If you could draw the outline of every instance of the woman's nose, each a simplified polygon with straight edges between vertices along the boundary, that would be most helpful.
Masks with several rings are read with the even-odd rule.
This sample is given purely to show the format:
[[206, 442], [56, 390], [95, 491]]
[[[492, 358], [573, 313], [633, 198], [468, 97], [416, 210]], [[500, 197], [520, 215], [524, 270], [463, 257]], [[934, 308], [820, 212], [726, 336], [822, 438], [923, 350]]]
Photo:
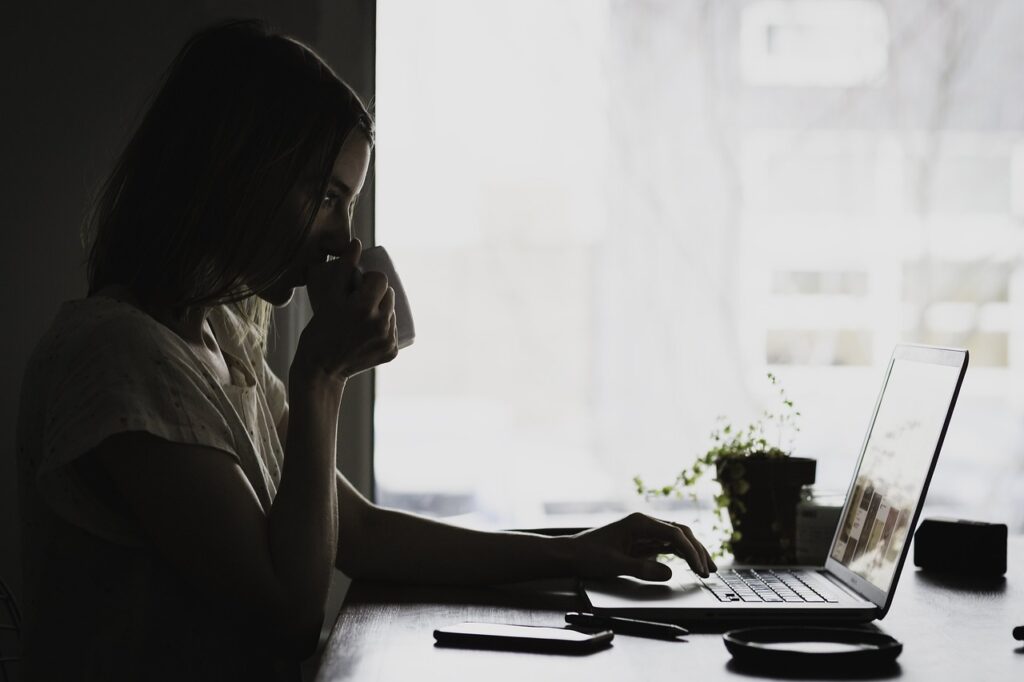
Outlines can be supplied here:
[[350, 225], [343, 226], [345, 227], [324, 232], [320, 242], [320, 248], [324, 255], [337, 255], [347, 249], [353, 240], [352, 230]]
[[358, 265], [361, 255], [362, 247], [361, 243], [358, 239], [354, 239], [339, 249], [331, 249], [324, 252], [326, 261], [341, 260], [353, 266]]

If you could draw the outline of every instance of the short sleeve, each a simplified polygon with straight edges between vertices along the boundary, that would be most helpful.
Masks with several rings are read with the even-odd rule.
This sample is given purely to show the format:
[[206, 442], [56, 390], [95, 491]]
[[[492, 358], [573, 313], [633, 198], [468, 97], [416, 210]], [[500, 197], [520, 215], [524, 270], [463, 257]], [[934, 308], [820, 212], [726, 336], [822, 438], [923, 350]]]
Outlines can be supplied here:
[[76, 524], [107, 538], [128, 541], [127, 533], [79, 480], [70, 464], [110, 437], [124, 432], [144, 432], [171, 442], [211, 447], [237, 459], [232, 431], [225, 418], [213, 375], [206, 371], [184, 343], [156, 327], [155, 323], [141, 315], [128, 316], [97, 326], [87, 335], [71, 339], [52, 361], [44, 404], [40, 454], [36, 478], [40, 494], [57, 513]]

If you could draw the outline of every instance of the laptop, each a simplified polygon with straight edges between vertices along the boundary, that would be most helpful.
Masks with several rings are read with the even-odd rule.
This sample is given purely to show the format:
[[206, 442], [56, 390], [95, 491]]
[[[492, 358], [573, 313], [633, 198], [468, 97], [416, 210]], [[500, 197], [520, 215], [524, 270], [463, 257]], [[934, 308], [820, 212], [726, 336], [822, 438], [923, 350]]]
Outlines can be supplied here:
[[890, 607], [897, 583], [959, 392], [968, 364], [968, 351], [899, 344], [891, 355], [825, 566], [734, 566], [702, 580], [681, 560], [671, 562], [674, 576], [666, 583], [653, 583], [625, 576], [613, 579], [583, 580], [582, 587], [593, 613], [671, 622], [804, 620], [864, 622], [883, 618]]

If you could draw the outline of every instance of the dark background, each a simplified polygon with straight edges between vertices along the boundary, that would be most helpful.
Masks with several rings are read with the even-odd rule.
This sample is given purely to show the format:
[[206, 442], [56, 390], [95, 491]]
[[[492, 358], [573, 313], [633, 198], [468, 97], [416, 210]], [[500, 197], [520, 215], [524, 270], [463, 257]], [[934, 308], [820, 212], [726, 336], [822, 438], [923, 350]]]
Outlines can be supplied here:
[[2, 145], [2, 277], [3, 333], [0, 408], [0, 574], [18, 596], [21, 592], [20, 540], [14, 448], [21, 375], [32, 349], [54, 316], [61, 302], [85, 295], [84, 253], [79, 234], [89, 203], [136, 125], [170, 61], [191, 32], [226, 17], [252, 17], [267, 20], [272, 26], [313, 46], [367, 101], [373, 94], [374, 0], [137, 1], [41, 3], [17, 0], [5, 4], [2, 23]]

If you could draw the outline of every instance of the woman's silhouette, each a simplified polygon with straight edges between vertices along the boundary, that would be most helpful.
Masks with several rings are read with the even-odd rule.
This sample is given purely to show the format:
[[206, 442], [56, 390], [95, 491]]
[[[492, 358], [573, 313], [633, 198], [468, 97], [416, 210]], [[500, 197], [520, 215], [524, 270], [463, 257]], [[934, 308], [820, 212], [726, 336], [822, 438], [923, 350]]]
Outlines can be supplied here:
[[[331, 573], [336, 567], [353, 577], [444, 584], [491, 583], [557, 575], [630, 575], [663, 580], [671, 573], [654, 558], [659, 551], [676, 552], [702, 575], [715, 566], [687, 527], [637, 515], [569, 538], [471, 531], [373, 505], [335, 469], [338, 412], [348, 377], [397, 357], [393, 291], [379, 272], [352, 279], [362, 246], [352, 235], [353, 208], [365, 181], [374, 138], [373, 121], [356, 95], [308, 48], [255, 22], [232, 22], [207, 29], [190, 38], [172, 64], [160, 90], [106, 183], [89, 222], [88, 296], [64, 304], [32, 356], [23, 384], [18, 430], [19, 480], [24, 526], [26, 602], [25, 660], [37, 679], [295, 679], [298, 663], [317, 645]], [[289, 376], [289, 395], [263, 359], [270, 306], [285, 304], [297, 286], [307, 286], [315, 312], [299, 341]]]

